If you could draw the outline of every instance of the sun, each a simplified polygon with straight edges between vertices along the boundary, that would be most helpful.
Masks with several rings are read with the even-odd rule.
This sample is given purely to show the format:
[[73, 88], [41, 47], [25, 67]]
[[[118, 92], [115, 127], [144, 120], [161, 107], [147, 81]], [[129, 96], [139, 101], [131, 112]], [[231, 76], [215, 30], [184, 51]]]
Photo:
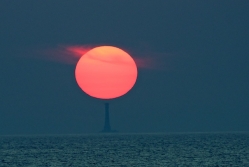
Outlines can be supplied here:
[[80, 88], [87, 94], [93, 97], [103, 99], [111, 99], [119, 97], [127, 93], [134, 85], [136, 81], [138, 73], [136, 64], [132, 57], [126, 52], [116, 47], [110, 46], [100, 46], [92, 49], [83, 55], [79, 60], [76, 66], [75, 70], [75, 74], [76, 80]]

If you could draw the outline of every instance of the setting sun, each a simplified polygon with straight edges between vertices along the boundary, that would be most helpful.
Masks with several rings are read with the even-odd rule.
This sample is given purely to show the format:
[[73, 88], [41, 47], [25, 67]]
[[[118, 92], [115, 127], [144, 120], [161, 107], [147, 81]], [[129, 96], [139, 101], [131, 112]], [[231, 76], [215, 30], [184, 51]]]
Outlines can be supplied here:
[[84, 92], [93, 97], [103, 99], [110, 99], [114, 98], [119, 97], [127, 93], [134, 85], [136, 81], [137, 77], [137, 67], [135, 62], [129, 54], [122, 50], [116, 47], [110, 46], [101, 46], [92, 49], [83, 55], [78, 62], [76, 66], [75, 73], [76, 80], [79, 86]]

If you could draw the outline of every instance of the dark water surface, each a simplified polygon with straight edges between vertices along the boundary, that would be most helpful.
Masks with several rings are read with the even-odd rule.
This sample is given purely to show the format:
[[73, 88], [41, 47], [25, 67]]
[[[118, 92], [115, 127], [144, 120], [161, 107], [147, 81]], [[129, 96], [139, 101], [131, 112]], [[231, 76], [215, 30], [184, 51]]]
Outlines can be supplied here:
[[146, 166], [151, 167], [155, 166], [174, 167], [226, 167], [230, 166], [235, 167], [249, 167], [249, 133], [197, 133], [193, 134], [104, 134], [80, 135], [36, 136], [0, 136], [0, 167], [35, 167], [58, 166], [64, 167], [69, 166], [83, 167], [88, 166]]

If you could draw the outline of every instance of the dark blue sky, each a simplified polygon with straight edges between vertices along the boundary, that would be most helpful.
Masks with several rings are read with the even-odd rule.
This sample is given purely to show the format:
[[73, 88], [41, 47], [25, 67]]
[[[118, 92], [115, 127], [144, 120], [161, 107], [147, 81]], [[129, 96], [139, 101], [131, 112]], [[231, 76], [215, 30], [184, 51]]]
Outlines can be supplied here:
[[148, 56], [156, 62], [152, 69], [139, 68], [138, 79], [134, 88], [123, 97], [110, 101], [110, 107], [111, 127], [122, 132], [195, 132], [218, 131], [249, 131], [249, 41], [249, 0], [215, 0], [205, 1], [193, 0], [189, 1], [181, 0], [158, 0], [154, 1], [148, 0], [130, 0], [122, 1], [110, 0], [106, 1], [96, 0], [83, 1], [45, 0], [31, 0], [15, 1], [1, 0], [0, 5], [0, 118], [0, 135], [11, 134], [53, 134], [94, 133], [102, 129], [104, 118], [104, 101], [92, 98], [82, 92], [76, 83], [74, 76], [75, 65], [70, 65], [38, 58], [33, 51], [46, 48], [55, 48], [59, 45], [111, 45], [126, 49], [133, 56], [143, 57]]

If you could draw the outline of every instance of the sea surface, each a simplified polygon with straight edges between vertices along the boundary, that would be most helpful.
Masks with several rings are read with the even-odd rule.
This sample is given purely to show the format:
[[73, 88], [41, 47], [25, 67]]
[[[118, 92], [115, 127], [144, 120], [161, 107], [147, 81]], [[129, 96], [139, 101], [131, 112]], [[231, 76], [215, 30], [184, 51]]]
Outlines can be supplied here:
[[0, 136], [0, 167], [53, 167], [51, 166], [62, 167], [73, 166], [77, 167], [94, 166], [109, 167], [113, 166], [118, 167], [118, 166], [127, 167], [133, 166], [154, 167], [160, 166], [167, 167], [249, 167], [249, 133], [180, 133], [178, 134], [102, 134], [80, 135], [23, 136]]

